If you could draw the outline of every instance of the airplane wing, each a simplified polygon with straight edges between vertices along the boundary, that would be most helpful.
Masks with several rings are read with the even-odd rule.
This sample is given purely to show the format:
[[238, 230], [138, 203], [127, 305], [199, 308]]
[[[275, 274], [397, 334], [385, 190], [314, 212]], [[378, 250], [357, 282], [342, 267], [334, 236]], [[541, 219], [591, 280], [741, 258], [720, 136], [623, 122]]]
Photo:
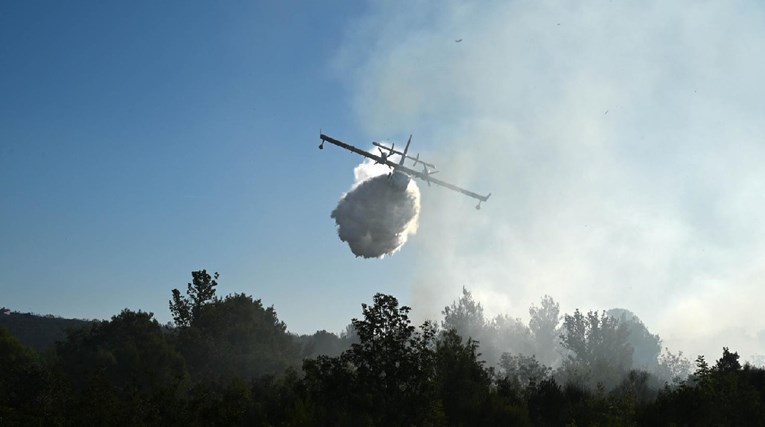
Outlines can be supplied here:
[[365, 157], [372, 159], [378, 163], [387, 165], [394, 168], [400, 165], [383, 158], [382, 157], [368, 152], [323, 134], [320, 134], [320, 137], [323, 142], [328, 142], [350, 151]]
[[477, 209], [480, 209], [480, 203], [487, 201], [491, 194], [484, 196], [457, 186], [438, 179], [429, 174], [415, 170], [394, 162], [382, 157], [368, 152], [323, 134], [319, 134], [322, 142], [319, 148], [323, 148], [324, 142], [328, 142], [355, 153], [373, 160], [380, 164], [384, 164], [394, 169], [423, 180], [444, 187], [471, 197], [479, 201]]
[[393, 167], [406, 173], [412, 176], [415, 176], [426, 181], [458, 192], [483, 202], [487, 201], [491, 194], [484, 196], [457, 186], [435, 178], [430, 175], [401, 165], [395, 164]]

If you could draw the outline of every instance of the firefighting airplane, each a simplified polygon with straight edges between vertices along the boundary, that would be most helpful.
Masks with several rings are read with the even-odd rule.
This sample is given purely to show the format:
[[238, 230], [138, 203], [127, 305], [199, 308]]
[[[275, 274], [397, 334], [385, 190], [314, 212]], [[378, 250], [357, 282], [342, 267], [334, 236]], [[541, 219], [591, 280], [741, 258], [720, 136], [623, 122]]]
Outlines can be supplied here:
[[[491, 195], [491, 193], [484, 196], [437, 179], [431, 176], [437, 172], [435, 165], [423, 161], [419, 159], [419, 153], [416, 157], [408, 156], [408, 149], [411, 142], [411, 135], [403, 152], [396, 150], [394, 144], [389, 147], [374, 141], [373, 144], [378, 148], [380, 155], [373, 154], [328, 136], [320, 133], [321, 143], [318, 148], [323, 150], [325, 141], [355, 153], [373, 160], [377, 163], [389, 166], [392, 170], [389, 178], [394, 186], [400, 190], [404, 190], [413, 176], [426, 181], [429, 185], [433, 183], [461, 193], [479, 201], [475, 209], [480, 209], [481, 203], [487, 201]], [[423, 168], [421, 172], [410, 168], [404, 165], [406, 159], [412, 160], [415, 168], [420, 163]], [[388, 158], [394, 154], [400, 157], [399, 162], [395, 163]]]

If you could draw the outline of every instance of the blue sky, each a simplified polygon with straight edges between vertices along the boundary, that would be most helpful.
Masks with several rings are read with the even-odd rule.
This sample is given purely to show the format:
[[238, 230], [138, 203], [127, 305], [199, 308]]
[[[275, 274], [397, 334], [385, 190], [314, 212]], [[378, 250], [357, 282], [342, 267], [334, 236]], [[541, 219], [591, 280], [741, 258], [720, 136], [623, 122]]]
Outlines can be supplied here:
[[[376, 291], [390, 293], [413, 306], [415, 319], [435, 318], [467, 286], [490, 313], [526, 318], [529, 305], [551, 294], [565, 312], [620, 307], [633, 310], [671, 349], [716, 356], [724, 344], [746, 356], [765, 353], [765, 328], [760, 301], [765, 300], [765, 171], [765, 121], [765, 12], [758, 1], [454, 2], [229, 2], [225, 3], [135, 2], [125, 5], [96, 2], [7, 2], [0, 6], [0, 264], [0, 304], [16, 310], [105, 319], [125, 307], [147, 310], [167, 322], [170, 289], [185, 286], [192, 270], [203, 268], [222, 273], [219, 293], [245, 292], [273, 305], [292, 332], [340, 331]], [[335, 147], [317, 151], [319, 130], [366, 149], [372, 140], [402, 140], [413, 133], [413, 149], [441, 168], [439, 177], [493, 197], [479, 214], [464, 196], [423, 185], [419, 232], [396, 254], [382, 260], [357, 260], [337, 237], [330, 213], [352, 182], [358, 158]]]
[[339, 331], [377, 288], [401, 292], [401, 285], [386, 284], [390, 268], [403, 269], [394, 259], [381, 263], [358, 263], [337, 239], [329, 214], [341, 193], [349, 188], [356, 159], [342, 153], [322, 153], [317, 148], [320, 127], [352, 139], [356, 135], [342, 74], [328, 66], [344, 36], [344, 25], [362, 10], [352, 3], [327, 5], [280, 2], [238, 2], [222, 7], [210, 3], [134, 2], [123, 4], [96, 2], [20, 2], [3, 4], [0, 16], [0, 70], [0, 117], [2, 204], [0, 233], [4, 242], [0, 264], [3, 271], [1, 304], [19, 310], [88, 318], [106, 318], [125, 307], [153, 311], [160, 320], [170, 320], [166, 305], [172, 288], [185, 286], [192, 270], [204, 268], [222, 273], [220, 293], [247, 292], [275, 306], [290, 328], [302, 332], [325, 328]]

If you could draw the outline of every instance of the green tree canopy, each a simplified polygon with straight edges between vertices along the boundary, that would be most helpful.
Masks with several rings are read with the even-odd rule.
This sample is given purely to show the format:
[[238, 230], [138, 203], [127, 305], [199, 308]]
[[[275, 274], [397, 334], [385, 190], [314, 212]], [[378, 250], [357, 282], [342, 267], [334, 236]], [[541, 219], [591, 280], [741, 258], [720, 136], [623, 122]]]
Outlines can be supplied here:
[[5, 327], [0, 326], [0, 424], [16, 425], [35, 424], [48, 410], [49, 403], [46, 397], [49, 396], [50, 377], [46, 367], [38, 355], [9, 333]]
[[537, 360], [543, 364], [551, 367], [559, 361], [560, 355], [558, 351], [560, 331], [559, 327], [561, 318], [559, 305], [550, 295], [546, 295], [542, 298], [539, 306], [533, 305], [529, 308], [529, 328], [532, 335], [534, 346], [534, 354]]
[[618, 319], [620, 323], [626, 325], [629, 330], [628, 341], [633, 348], [633, 368], [644, 370], [651, 372], [656, 372], [659, 366], [659, 358], [662, 348], [662, 342], [659, 335], [651, 333], [637, 315], [628, 310], [619, 308], [607, 310], [606, 314], [610, 317]]
[[431, 406], [435, 389], [433, 381], [435, 327], [426, 321], [418, 331], [408, 318], [409, 307], [399, 305], [396, 297], [377, 293], [372, 305], [362, 304], [363, 319], [353, 319], [352, 323], [360, 341], [336, 358], [322, 356], [314, 360], [307, 360], [304, 365], [309, 393], [321, 408], [316, 414], [324, 421], [319, 424], [346, 425], [421, 425], [433, 417], [437, 410]]
[[443, 329], [448, 330], [452, 329], [465, 340], [471, 339], [475, 341], [480, 341], [486, 334], [487, 322], [484, 316], [483, 308], [481, 304], [473, 299], [472, 294], [463, 286], [461, 298], [445, 308], [442, 312], [444, 319], [442, 322]]
[[136, 388], [146, 390], [169, 384], [177, 384], [187, 376], [184, 360], [167, 341], [160, 325], [153, 317], [152, 313], [124, 309], [121, 313], [112, 317], [110, 321], [95, 322], [90, 328], [71, 331], [66, 341], [57, 343], [57, 353], [61, 367], [72, 379], [86, 379], [96, 375], [102, 375], [112, 385], [120, 389]]
[[178, 330], [178, 346], [188, 363], [192, 378], [207, 381], [228, 381], [234, 378], [255, 378], [263, 375], [280, 374], [289, 366], [297, 365], [300, 352], [298, 343], [287, 332], [285, 324], [279, 320], [274, 307], [264, 307], [260, 299], [255, 299], [242, 293], [229, 295], [222, 299], [215, 299], [201, 306], [190, 326]]
[[628, 340], [629, 334], [629, 328], [615, 318], [607, 316], [604, 312], [599, 314], [590, 310], [585, 316], [577, 308], [573, 315], [564, 315], [563, 333], [560, 337], [563, 348], [568, 351], [568, 356], [564, 363], [565, 370], [570, 380], [592, 386], [600, 384], [608, 388], [616, 386], [631, 368], [633, 349]]
[[170, 311], [177, 327], [189, 327], [199, 318], [203, 306], [215, 301], [215, 289], [219, 275], [216, 271], [212, 277], [206, 270], [192, 271], [192, 282], [187, 284], [186, 296], [182, 296], [178, 289], [172, 289], [172, 298], [169, 302]]
[[66, 417], [81, 425], [149, 424], [165, 418], [172, 412], [171, 405], [166, 404], [184, 387], [188, 377], [184, 360], [167, 341], [160, 325], [150, 313], [125, 309], [109, 321], [95, 322], [92, 327], [71, 332], [65, 341], [57, 344], [57, 367], [63, 373], [73, 392]]

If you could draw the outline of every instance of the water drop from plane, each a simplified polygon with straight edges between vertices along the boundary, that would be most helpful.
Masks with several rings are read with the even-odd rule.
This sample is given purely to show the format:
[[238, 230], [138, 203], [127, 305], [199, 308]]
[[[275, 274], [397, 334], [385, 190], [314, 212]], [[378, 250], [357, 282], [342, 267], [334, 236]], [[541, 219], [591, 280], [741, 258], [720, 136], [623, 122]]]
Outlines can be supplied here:
[[343, 196], [331, 214], [336, 223], [339, 238], [348, 244], [351, 250], [357, 257], [372, 258], [380, 258], [398, 251], [406, 242], [409, 236], [416, 233], [420, 208], [420, 190], [412, 179], [404, 189], [394, 183], [386, 172], [388, 168], [365, 161], [355, 169], [356, 182], [350, 191]]

